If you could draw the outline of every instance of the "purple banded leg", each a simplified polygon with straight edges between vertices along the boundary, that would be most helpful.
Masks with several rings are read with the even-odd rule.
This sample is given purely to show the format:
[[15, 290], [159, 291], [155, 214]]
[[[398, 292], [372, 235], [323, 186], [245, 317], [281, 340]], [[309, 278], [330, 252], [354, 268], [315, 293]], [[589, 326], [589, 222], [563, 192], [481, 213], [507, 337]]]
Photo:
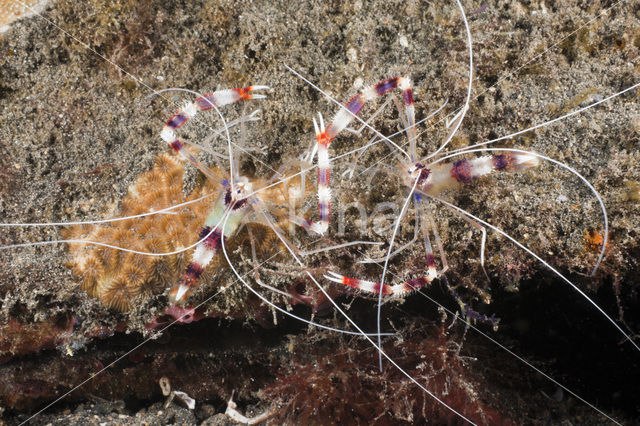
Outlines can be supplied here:
[[471, 308], [469, 305], [462, 301], [462, 299], [459, 295], [446, 279], [443, 275], [443, 281], [446, 287], [458, 304], [460, 308], [462, 314], [466, 321], [480, 322], [488, 324], [492, 326], [496, 330], [497, 330], [500, 319], [495, 317], [494, 315], [489, 316], [479, 313]]
[[[415, 127], [415, 123], [412, 91], [409, 79], [401, 77], [394, 77], [379, 82], [365, 89], [359, 94], [353, 97], [339, 110], [330, 124], [325, 128], [322, 116], [320, 116], [319, 124], [314, 120], [314, 125], [318, 147], [318, 197], [320, 221], [319, 220], [321, 234], [325, 233], [329, 226], [331, 203], [330, 178], [330, 167], [328, 149], [331, 143], [340, 132], [344, 130], [361, 110], [365, 103], [385, 94], [397, 88], [402, 90], [408, 121], [411, 127]], [[415, 140], [415, 129], [413, 133]]]
[[201, 230], [199, 239], [202, 240], [196, 247], [191, 261], [178, 282], [170, 291], [170, 299], [172, 303], [177, 303], [185, 299], [188, 294], [198, 285], [200, 277], [205, 268], [210, 262], [221, 247], [223, 235], [219, 229], [213, 229], [206, 227]]
[[396, 77], [381, 81], [376, 84], [365, 89], [360, 93], [351, 98], [336, 114], [332, 122], [325, 128], [323, 127], [320, 132], [316, 131], [316, 137], [319, 144], [323, 144], [328, 147], [338, 134], [348, 126], [354, 118], [361, 110], [366, 102], [376, 99], [378, 97], [386, 94], [392, 90], [398, 88], [402, 91], [403, 100], [409, 125], [415, 125], [412, 89], [409, 79], [402, 77]]
[[211, 170], [200, 162], [189, 152], [181, 141], [176, 136], [176, 130], [182, 126], [200, 111], [204, 111], [216, 107], [220, 107], [241, 101], [252, 99], [260, 99], [266, 96], [252, 93], [253, 91], [263, 89], [268, 89], [268, 86], [248, 86], [250, 87], [222, 90], [206, 94], [198, 98], [192, 103], [186, 104], [183, 109], [174, 114], [166, 123], [161, 133], [161, 138], [170, 145], [173, 150], [200, 170], [208, 177], [214, 179], [218, 178]]

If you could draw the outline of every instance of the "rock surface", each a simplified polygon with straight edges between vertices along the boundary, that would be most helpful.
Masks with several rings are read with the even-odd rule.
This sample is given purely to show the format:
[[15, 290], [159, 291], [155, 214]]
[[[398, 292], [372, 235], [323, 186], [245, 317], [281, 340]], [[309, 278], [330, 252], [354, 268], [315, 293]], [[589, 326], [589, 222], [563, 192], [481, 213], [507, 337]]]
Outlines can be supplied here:
[[[404, 74], [414, 81], [417, 117], [422, 118], [448, 100], [445, 113], [419, 128], [419, 154], [433, 152], [447, 135], [441, 119], [463, 105], [468, 75], [468, 59], [462, 22], [454, 3], [398, 2], [192, 2], [150, 1], [78, 2], [59, 0], [38, 15], [18, 21], [0, 39], [0, 207], [4, 223], [64, 222], [112, 217], [128, 189], [166, 147], [158, 136], [164, 121], [189, 98], [172, 92], [149, 97], [155, 90], [180, 87], [200, 92], [256, 84], [270, 85], [269, 97], [248, 106], [261, 109], [261, 122], [249, 124], [247, 141], [234, 131], [231, 139], [252, 151], [240, 162], [242, 173], [268, 180], [280, 166], [293, 163], [314, 141], [311, 118], [320, 110], [328, 121], [338, 108], [286, 69], [287, 64], [342, 103], [356, 92], [359, 84]], [[356, 423], [419, 423], [433, 402], [388, 365], [378, 374], [375, 353], [365, 341], [313, 330], [273, 314], [243, 288], [224, 264], [192, 297], [213, 318], [171, 328], [161, 336], [147, 327], [168, 307], [164, 293], [136, 301], [136, 308], [124, 314], [113, 312], [81, 291], [65, 263], [69, 260], [65, 244], [4, 250], [0, 254], [1, 404], [8, 424], [23, 420], [124, 354], [124, 360], [36, 418], [36, 422], [182, 423], [215, 422], [233, 391], [241, 410], [274, 411], [274, 424], [351, 419]], [[640, 330], [638, 216], [640, 114], [638, 89], [586, 112], [504, 142], [499, 146], [531, 150], [571, 165], [594, 185], [609, 210], [609, 249], [595, 277], [587, 277], [596, 260], [603, 229], [600, 207], [584, 183], [549, 163], [530, 173], [495, 176], [442, 196], [512, 235], [565, 274], [617, 320], [622, 316], [632, 331]], [[474, 47], [474, 75], [471, 107], [449, 150], [499, 137], [566, 114], [640, 82], [640, 9], [631, 2], [609, 3], [563, 0], [552, 2], [465, 2]], [[639, 356], [596, 311], [537, 261], [507, 241], [489, 232], [486, 264], [490, 285], [478, 265], [480, 233], [439, 204], [430, 208], [443, 241], [450, 268], [446, 275], [473, 307], [502, 318], [497, 338], [624, 424], [640, 417], [635, 390], [640, 375]], [[480, 422], [601, 424], [601, 416], [469, 330], [460, 358], [453, 354], [445, 366], [475, 398], [465, 412]], [[444, 352], [462, 340], [462, 324], [442, 332], [434, 304], [417, 294], [403, 303], [385, 304], [386, 327], [399, 333], [384, 346], [408, 370], [424, 379], [437, 365], [419, 355], [438, 343]], [[400, 206], [409, 191], [386, 168], [348, 180], [340, 176], [352, 160], [349, 156], [333, 167], [334, 218], [343, 206], [357, 200], [369, 214], [387, 201]], [[317, 292], [290, 258], [283, 256], [262, 271], [264, 281], [285, 291], [313, 297]], [[363, 254], [354, 251], [312, 256], [305, 262], [318, 278], [326, 268], [356, 276], [379, 277], [380, 268], [353, 265]], [[382, 215], [359, 229], [356, 215], [347, 214], [345, 225], [336, 220], [329, 234], [334, 242], [391, 238]], [[189, 414], [157, 408], [164, 400], [156, 383], [164, 375], [208, 409]], [[6, 245], [63, 238], [54, 228], [1, 228], [0, 243]], [[419, 274], [422, 245], [415, 243], [391, 270], [398, 281]], [[364, 297], [337, 299], [351, 304], [349, 314], [367, 329], [375, 328], [374, 303]], [[372, 134], [339, 137], [331, 147], [333, 156], [365, 144]], [[195, 141], [220, 124], [214, 113], [204, 114], [186, 135]], [[386, 147], [378, 146], [360, 159], [360, 166], [396, 163]], [[398, 131], [398, 115], [391, 104], [374, 124], [384, 135]], [[347, 327], [329, 305], [317, 302], [315, 320], [342, 328]], [[426, 294], [455, 309], [449, 294], [435, 285]], [[235, 259], [251, 277], [250, 250], [238, 251]], [[387, 400], [354, 400], [352, 394], [371, 395], [385, 385]], [[303, 409], [323, 394], [332, 398], [314, 412]], [[407, 243], [414, 235], [408, 219], [398, 238]], [[301, 232], [291, 237], [296, 244], [307, 244], [313, 239]], [[494, 301], [485, 307], [474, 288], [481, 288]], [[129, 355], [125, 353], [149, 336], [157, 338]], [[190, 169], [188, 187], [198, 185], [200, 176]], [[308, 318], [311, 311], [300, 304], [293, 311]], [[309, 212], [314, 211], [314, 194], [309, 194]], [[429, 418], [446, 419], [446, 409]], [[384, 252], [367, 249], [366, 255], [381, 256]], [[230, 286], [224, 294], [215, 293], [221, 285]], [[333, 350], [322, 360], [323, 347]]]

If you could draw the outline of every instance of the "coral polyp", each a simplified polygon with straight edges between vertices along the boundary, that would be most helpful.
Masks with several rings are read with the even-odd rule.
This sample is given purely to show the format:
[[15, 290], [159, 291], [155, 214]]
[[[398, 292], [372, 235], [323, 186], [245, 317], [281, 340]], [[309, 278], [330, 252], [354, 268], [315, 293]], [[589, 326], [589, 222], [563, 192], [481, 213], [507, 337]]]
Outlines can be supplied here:
[[[81, 286], [90, 296], [99, 298], [106, 306], [122, 311], [128, 311], [138, 296], [161, 292], [174, 283], [187, 262], [184, 255], [176, 254], [167, 256], [163, 254], [179, 251], [194, 244], [204, 216], [215, 198], [209, 197], [194, 203], [193, 201], [216, 191], [219, 183], [204, 180], [185, 197], [183, 193], [184, 162], [173, 153], [163, 153], [156, 160], [151, 170], [144, 173], [133, 183], [115, 213], [118, 217], [141, 216], [136, 218], [95, 225], [77, 225], [64, 230], [62, 234], [66, 239], [101, 243], [109, 246], [80, 243], [70, 243], [69, 248], [72, 258], [69, 265], [81, 282]], [[164, 210], [183, 203], [189, 203], [182, 208], [149, 215], [153, 212]]]

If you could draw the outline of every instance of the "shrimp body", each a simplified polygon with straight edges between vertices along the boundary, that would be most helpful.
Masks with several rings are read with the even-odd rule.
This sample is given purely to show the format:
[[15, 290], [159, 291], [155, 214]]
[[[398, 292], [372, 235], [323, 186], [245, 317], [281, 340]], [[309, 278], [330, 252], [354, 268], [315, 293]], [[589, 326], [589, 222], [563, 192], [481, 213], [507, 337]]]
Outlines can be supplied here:
[[[204, 222], [204, 226], [200, 232], [200, 237], [191, 261], [182, 275], [179, 281], [170, 291], [170, 298], [173, 303], [181, 302], [197, 284], [204, 269], [211, 261], [221, 248], [223, 238], [230, 238], [236, 233], [248, 211], [247, 198], [236, 198], [232, 189], [228, 188], [219, 195], [212, 209]], [[243, 178], [242, 188], [235, 191], [241, 194], [247, 189], [251, 190], [251, 185], [246, 178]], [[221, 224], [226, 218], [226, 223], [223, 230]]]
[[540, 161], [537, 156], [512, 152], [501, 154], [461, 160], [451, 163], [441, 164], [437, 163], [429, 167], [419, 163], [401, 167], [406, 170], [405, 177], [405, 184], [410, 188], [417, 179], [416, 190], [429, 195], [436, 195], [445, 190], [470, 183], [481, 177], [487, 176], [495, 171], [511, 172], [520, 171], [539, 166]]

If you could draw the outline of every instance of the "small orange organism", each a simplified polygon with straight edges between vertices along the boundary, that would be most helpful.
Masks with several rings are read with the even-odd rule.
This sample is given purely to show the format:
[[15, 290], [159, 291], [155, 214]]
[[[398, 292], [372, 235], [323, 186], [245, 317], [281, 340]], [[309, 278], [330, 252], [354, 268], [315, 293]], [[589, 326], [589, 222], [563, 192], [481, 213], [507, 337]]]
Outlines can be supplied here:
[[[595, 230], [591, 229], [585, 231], [584, 236], [584, 240], [585, 248], [589, 251], [594, 252], [598, 252], [601, 248], [605, 242], [603, 230]], [[605, 250], [608, 250], [610, 247], [609, 243], [610, 239], [606, 243]]]

